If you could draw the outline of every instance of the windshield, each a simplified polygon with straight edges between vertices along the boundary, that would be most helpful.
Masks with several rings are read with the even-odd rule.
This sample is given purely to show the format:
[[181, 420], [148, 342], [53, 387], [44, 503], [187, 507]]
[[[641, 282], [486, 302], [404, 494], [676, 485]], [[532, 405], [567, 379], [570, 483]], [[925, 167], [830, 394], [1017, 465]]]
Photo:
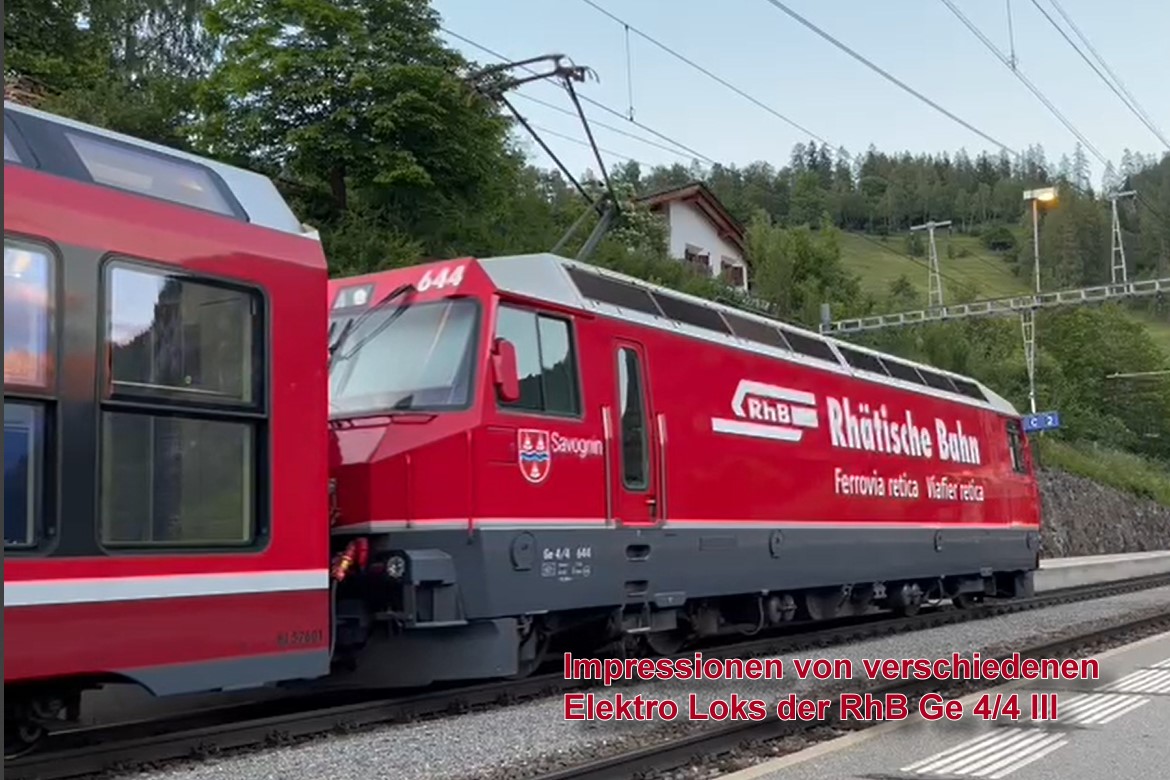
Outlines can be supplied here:
[[[432, 410], [464, 407], [470, 398], [479, 307], [473, 299], [458, 299], [411, 305], [403, 301], [404, 311], [392, 306], [364, 318], [347, 337], [335, 356], [330, 371], [330, 416], [405, 410]], [[331, 333], [341, 333], [347, 320], [359, 315], [337, 315], [330, 324]]]

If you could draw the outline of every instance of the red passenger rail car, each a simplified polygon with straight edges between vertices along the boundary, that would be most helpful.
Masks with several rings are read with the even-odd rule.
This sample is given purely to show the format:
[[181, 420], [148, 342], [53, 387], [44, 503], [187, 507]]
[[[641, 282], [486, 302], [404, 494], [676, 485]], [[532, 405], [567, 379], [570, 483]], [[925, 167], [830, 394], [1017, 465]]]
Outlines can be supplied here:
[[318, 239], [304, 230], [267, 178], [5, 102], [4, 347], [5, 486], [4, 649], [6, 755], [20, 751], [39, 737], [45, 724], [76, 712], [81, 690], [108, 682], [134, 682], [157, 694], [218, 690], [328, 674], [331, 644], [331, 598], [328, 575], [327, 368], [326, 262]]
[[547, 254], [441, 262], [330, 282], [331, 340], [330, 398], [335, 499], [332, 534], [348, 572], [339, 587], [337, 654], [384, 684], [526, 673], [558, 642], [591, 647], [637, 633], [663, 653], [699, 637], [755, 631], [801, 618], [819, 620], [882, 607], [912, 613], [926, 600], [1013, 597], [1029, 593], [1039, 558], [1039, 509], [1029, 450], [1012, 405], [978, 382]]

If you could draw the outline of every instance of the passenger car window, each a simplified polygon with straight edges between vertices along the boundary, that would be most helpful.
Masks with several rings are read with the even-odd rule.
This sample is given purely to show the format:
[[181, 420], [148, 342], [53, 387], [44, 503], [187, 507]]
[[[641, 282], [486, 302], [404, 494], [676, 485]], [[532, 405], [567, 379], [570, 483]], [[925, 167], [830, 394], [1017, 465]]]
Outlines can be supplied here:
[[158, 416], [125, 412], [107, 412], [102, 419], [102, 542], [108, 545], [183, 545], [204, 546], [249, 544], [253, 539], [254, 517], [254, 434], [252, 426], [239, 422]]
[[268, 406], [264, 392], [264, 321], [259, 291], [117, 261], [107, 267], [105, 299], [110, 378], [101, 414], [100, 540], [106, 546], [234, 547], [248, 545], [255, 541], [262, 502], [258, 500], [258, 479], [266, 462], [262, 445]]
[[51, 278], [53, 270], [51, 256], [45, 249], [33, 244], [5, 237], [4, 265], [4, 385], [18, 385], [42, 388], [48, 385], [51, 376], [52, 357], [50, 348], [53, 288]]
[[146, 152], [102, 138], [68, 131], [64, 134], [95, 182], [211, 211], [225, 216], [235, 216], [235, 212], [217, 186], [209, 171], [201, 165]]
[[44, 413], [39, 406], [4, 399], [4, 540], [6, 549], [36, 545], [39, 524], [43, 452]]
[[108, 335], [112, 350], [110, 375], [116, 391], [218, 402], [250, 404], [254, 401], [253, 374], [253, 296], [240, 290], [196, 282], [173, 275], [115, 266], [110, 272], [108, 294], [109, 308]]

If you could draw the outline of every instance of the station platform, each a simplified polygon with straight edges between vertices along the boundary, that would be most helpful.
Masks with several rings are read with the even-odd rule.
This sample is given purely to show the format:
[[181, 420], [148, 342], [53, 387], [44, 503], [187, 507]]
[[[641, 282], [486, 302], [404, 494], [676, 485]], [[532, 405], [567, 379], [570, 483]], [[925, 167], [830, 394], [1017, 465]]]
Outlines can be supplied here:
[[[1166, 632], [1098, 655], [1100, 679], [1079, 681], [1013, 683], [961, 698], [964, 714], [961, 720], [926, 722], [916, 711], [903, 721], [890, 721], [753, 767], [721, 776], [720, 780], [950, 780], [961, 777], [982, 780], [1096, 780], [1101, 777], [1122, 780], [1153, 780], [1170, 777], [1170, 634]], [[999, 693], [1005, 705], [1014, 692], [1021, 708], [1017, 721], [1001, 715], [997, 720], [972, 714], [986, 692], [992, 702]], [[1033, 692], [1056, 695], [1057, 719], [1031, 718], [1031, 696]]]
[[1163, 574], [1170, 572], [1170, 550], [1135, 553], [1043, 559], [1034, 579], [1034, 586], [1037, 593], [1066, 588], [1083, 586]]

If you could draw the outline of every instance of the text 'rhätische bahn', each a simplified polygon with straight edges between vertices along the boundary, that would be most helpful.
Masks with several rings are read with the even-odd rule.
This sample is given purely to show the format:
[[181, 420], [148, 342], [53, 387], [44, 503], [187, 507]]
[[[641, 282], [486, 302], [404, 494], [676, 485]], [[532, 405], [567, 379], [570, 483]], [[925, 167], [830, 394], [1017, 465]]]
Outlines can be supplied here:
[[925, 599], [1011, 598], [1029, 595], [1039, 556], [1039, 507], [1030, 451], [1011, 404], [974, 381], [548, 254], [449, 260], [331, 281], [321, 244], [263, 176], [8, 103], [5, 107], [5, 737], [34, 743], [46, 725], [76, 715], [80, 691], [109, 683], [136, 683], [158, 696], [348, 678], [383, 687], [523, 675], [560, 647], [585, 652], [627, 637], [640, 637], [651, 652], [669, 653], [699, 638], [886, 609], [912, 614]]

